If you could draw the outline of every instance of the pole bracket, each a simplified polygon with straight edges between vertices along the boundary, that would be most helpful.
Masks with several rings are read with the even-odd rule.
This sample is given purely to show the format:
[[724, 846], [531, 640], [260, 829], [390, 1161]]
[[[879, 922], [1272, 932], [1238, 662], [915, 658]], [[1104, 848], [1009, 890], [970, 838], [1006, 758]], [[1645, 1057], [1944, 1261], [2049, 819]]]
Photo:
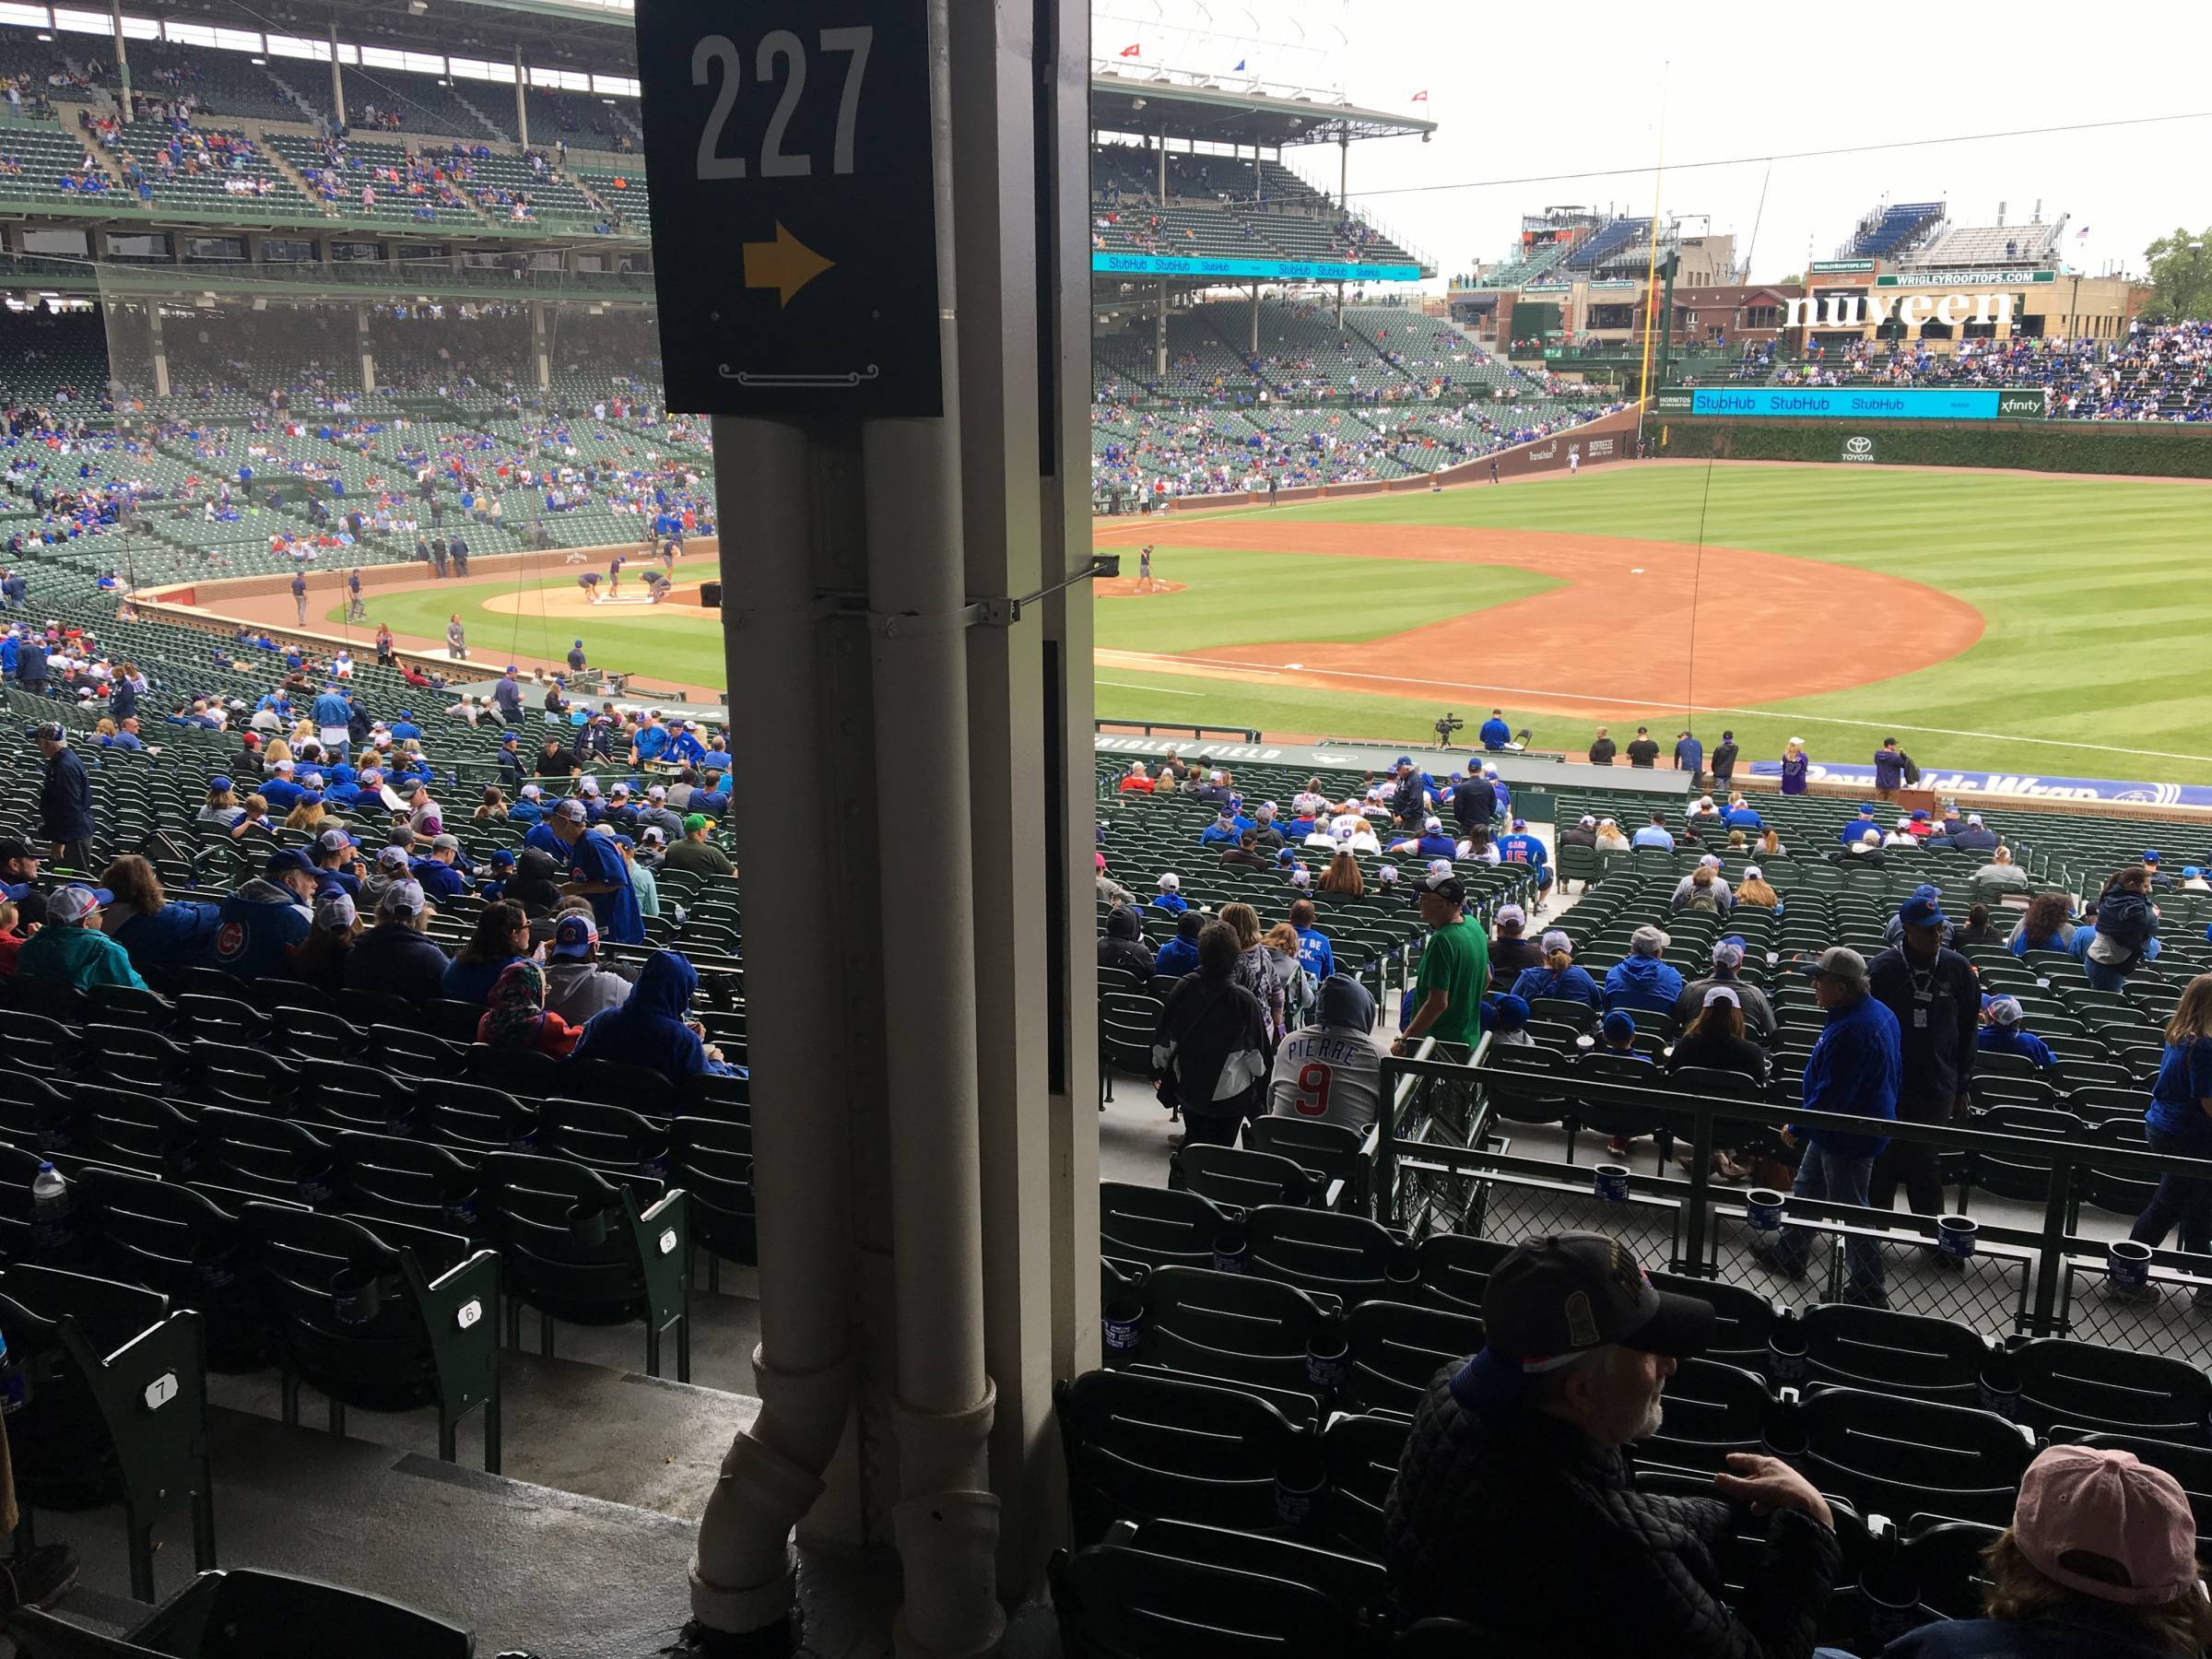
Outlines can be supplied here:
[[1119, 575], [1119, 555], [1094, 555], [1081, 568], [1060, 580], [1022, 597], [994, 597], [976, 601], [950, 612], [930, 615], [915, 613], [885, 614], [866, 610], [865, 596], [852, 594], [827, 594], [818, 596], [818, 604], [839, 614], [864, 616], [872, 629], [884, 639], [925, 637], [978, 627], [1006, 629], [1020, 621], [1025, 606], [1088, 580]]

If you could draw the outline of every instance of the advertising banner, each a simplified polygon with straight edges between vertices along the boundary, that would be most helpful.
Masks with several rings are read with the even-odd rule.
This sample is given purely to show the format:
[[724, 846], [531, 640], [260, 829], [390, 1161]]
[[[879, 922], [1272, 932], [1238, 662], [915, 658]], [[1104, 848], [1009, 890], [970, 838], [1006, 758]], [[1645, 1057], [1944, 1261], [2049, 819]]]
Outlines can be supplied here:
[[1216, 258], [1178, 258], [1112, 253], [1093, 253], [1093, 273], [1199, 277], [1218, 277], [1288, 281], [1418, 281], [1421, 276], [1418, 265]]
[[1886, 273], [1877, 276], [1874, 284], [1879, 288], [1958, 288], [1991, 285], [2053, 284], [2057, 276], [2056, 269], [2010, 268], [1989, 268], [1967, 270], [1951, 269]]
[[[2212, 787], [1997, 772], [1930, 771], [1924, 774], [1919, 786], [1942, 794], [1963, 791], [2037, 801], [2081, 801], [2162, 806], [2212, 806]], [[1814, 763], [1808, 768], [1808, 780], [1872, 791], [1874, 784], [1873, 767]], [[1779, 778], [1780, 761], [1756, 761], [1748, 769], [1754, 777]]]
[[2001, 393], [1994, 389], [1958, 388], [1794, 387], [1696, 388], [1689, 412], [1698, 415], [1763, 418], [1854, 419], [1989, 420], [1998, 418]]

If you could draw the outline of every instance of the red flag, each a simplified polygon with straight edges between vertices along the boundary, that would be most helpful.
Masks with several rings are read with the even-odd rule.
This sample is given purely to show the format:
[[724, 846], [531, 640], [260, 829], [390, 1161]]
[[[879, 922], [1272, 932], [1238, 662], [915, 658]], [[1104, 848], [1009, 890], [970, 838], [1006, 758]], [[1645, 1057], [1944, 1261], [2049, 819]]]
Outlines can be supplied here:
[[1141, 56], [1140, 44], [1134, 43], [1125, 47], [1120, 52], [1119, 56], [1124, 58], [1134, 58]]
[[1414, 94], [1411, 101], [1418, 102], [1430, 101], [1430, 94], [1428, 90], [1424, 89]]

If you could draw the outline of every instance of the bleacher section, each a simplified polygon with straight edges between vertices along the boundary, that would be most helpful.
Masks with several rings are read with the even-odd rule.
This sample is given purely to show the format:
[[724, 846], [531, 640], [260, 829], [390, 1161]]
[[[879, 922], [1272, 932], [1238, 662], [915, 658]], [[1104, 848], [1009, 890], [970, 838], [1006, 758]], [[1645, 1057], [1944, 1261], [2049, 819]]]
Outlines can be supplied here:
[[[358, 132], [370, 133], [382, 129], [453, 137], [469, 141], [512, 141], [512, 135], [491, 120], [481, 119], [470, 104], [481, 110], [497, 108], [500, 88], [490, 83], [474, 83], [485, 96], [481, 102], [454, 86], [444, 86], [433, 77], [385, 69], [347, 67], [343, 71], [348, 124]], [[327, 81], [320, 81], [313, 91], [300, 86], [301, 94], [320, 107], [327, 100]]]
[[1942, 201], [1888, 205], [1872, 209], [1861, 220], [1847, 243], [1837, 253], [1840, 258], [1897, 258], [1941, 224], [1947, 208]]
[[2138, 326], [2124, 339], [1962, 341], [1955, 352], [1937, 353], [1910, 342], [1862, 345], [1796, 359], [1761, 354], [1737, 366], [1734, 378], [1764, 383], [2050, 387], [2053, 418], [2070, 419], [2141, 419], [2199, 421], [2212, 417], [2212, 324], [2191, 324]]
[[10, 124], [0, 126], [0, 202], [41, 206], [70, 202], [88, 182], [113, 198], [122, 198], [121, 187], [100, 167], [86, 168], [88, 150], [82, 135], [67, 133], [58, 126]]
[[[351, 138], [335, 151], [329, 142], [272, 132], [267, 142], [327, 202], [349, 217], [396, 223], [440, 224], [455, 229], [481, 228], [486, 222], [463, 194], [463, 180], [444, 176], [443, 163], [436, 157], [410, 159], [410, 150], [396, 143]], [[363, 201], [364, 187], [372, 192], [372, 199]]]
[[2056, 257], [2064, 221], [2058, 224], [2034, 223], [2016, 226], [1955, 227], [1945, 230], [1933, 241], [1900, 262], [1912, 267], [1926, 269], [1966, 266], [1999, 266], [2046, 263]]
[[[599, 96], [530, 86], [525, 92], [532, 145], [548, 150], [560, 139], [572, 150], [615, 152], [623, 148], [625, 139], [635, 148], [638, 112], [633, 100], [611, 100]], [[504, 120], [512, 111], [512, 100], [507, 88], [499, 88], [497, 108], [470, 91], [471, 100], [494, 115], [494, 120]], [[641, 157], [631, 163], [641, 172]]]
[[[142, 100], [167, 101], [190, 99], [199, 114], [300, 123], [308, 119], [307, 112], [283, 91], [265, 71], [239, 53], [198, 48], [170, 41], [133, 40], [128, 45], [135, 93]], [[312, 67], [327, 86], [327, 71], [320, 65]], [[291, 65], [294, 69], [309, 69], [309, 65]]]
[[1651, 231], [1651, 219], [1647, 218], [1617, 218], [1600, 228], [1575, 246], [1561, 263], [1560, 269], [1581, 273], [1592, 272], [1606, 260], [1632, 248], [1640, 240], [1647, 239]]
[[297, 189], [243, 133], [195, 123], [181, 130], [160, 123], [136, 122], [116, 129], [111, 152], [130, 184], [143, 179], [151, 191], [152, 205], [218, 215], [227, 211], [259, 213], [301, 208], [308, 206]]

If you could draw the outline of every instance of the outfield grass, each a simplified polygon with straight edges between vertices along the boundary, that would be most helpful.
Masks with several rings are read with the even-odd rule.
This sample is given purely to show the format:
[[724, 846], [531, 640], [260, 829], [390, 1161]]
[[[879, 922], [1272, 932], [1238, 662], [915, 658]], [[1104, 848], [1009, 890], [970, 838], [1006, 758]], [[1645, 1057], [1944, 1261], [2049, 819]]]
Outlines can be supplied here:
[[[1862, 468], [1734, 466], [1698, 466], [1606, 469], [1525, 485], [1348, 500], [1230, 515], [1297, 521], [1500, 527], [1725, 545], [1861, 567], [1936, 586], [1977, 606], [1988, 624], [1982, 641], [1952, 661], [1843, 693], [1763, 702], [1755, 711], [1697, 712], [1690, 722], [1709, 742], [1729, 725], [1750, 758], [1773, 758], [1788, 735], [1805, 735], [1815, 759], [1860, 763], [1893, 731], [1924, 766], [2196, 782], [2212, 782], [2206, 735], [2212, 710], [2212, 595], [2206, 558], [2212, 542], [2212, 490], [2187, 484]], [[1277, 689], [1114, 669], [1097, 695], [1101, 716], [1255, 726], [1269, 730], [1418, 740], [1446, 702]], [[1513, 724], [1532, 726], [1538, 745], [1580, 749], [1589, 739], [1584, 725], [1507, 707]], [[1795, 641], [1813, 653], [1830, 630], [1880, 629], [1880, 616], [1806, 616]], [[1683, 710], [1623, 706], [1610, 722], [1616, 729], [1645, 721], [1670, 742]], [[1332, 600], [1318, 599], [1305, 629], [1267, 633], [1275, 640], [1343, 638]], [[1406, 611], [1404, 627], [1432, 619], [1430, 608]], [[1177, 532], [1201, 543], [1204, 527], [1195, 520]]]
[[[565, 571], [521, 584], [524, 603], [519, 615], [486, 609], [485, 601], [516, 594], [515, 582], [447, 582], [435, 587], [371, 600], [371, 616], [398, 632], [442, 642], [450, 614], [461, 614], [475, 665], [494, 672], [512, 654], [558, 663], [564, 660], [573, 640], [582, 637], [593, 665], [699, 688], [719, 700], [726, 677], [722, 629], [716, 616], [694, 610], [603, 606], [586, 618], [547, 618], [533, 609], [530, 600], [538, 592], [573, 594], [575, 570]], [[718, 560], [707, 558], [678, 559], [675, 577], [680, 584], [718, 577]], [[328, 609], [324, 619], [334, 626], [343, 624], [344, 606]]]
[[[1202, 526], [1194, 523], [1185, 545], [1156, 544], [1154, 568], [1159, 580], [1189, 582], [1186, 592], [1099, 599], [1095, 612], [1095, 640], [1100, 648], [1178, 653], [1279, 641], [1359, 642], [1394, 636], [1412, 625], [1519, 600], [1562, 585], [1556, 578], [1510, 567], [1444, 568], [1415, 560], [1319, 559], [1306, 555], [1257, 553], [1206, 547]], [[1135, 554], [1124, 549], [1124, 576], [1135, 574]]]

